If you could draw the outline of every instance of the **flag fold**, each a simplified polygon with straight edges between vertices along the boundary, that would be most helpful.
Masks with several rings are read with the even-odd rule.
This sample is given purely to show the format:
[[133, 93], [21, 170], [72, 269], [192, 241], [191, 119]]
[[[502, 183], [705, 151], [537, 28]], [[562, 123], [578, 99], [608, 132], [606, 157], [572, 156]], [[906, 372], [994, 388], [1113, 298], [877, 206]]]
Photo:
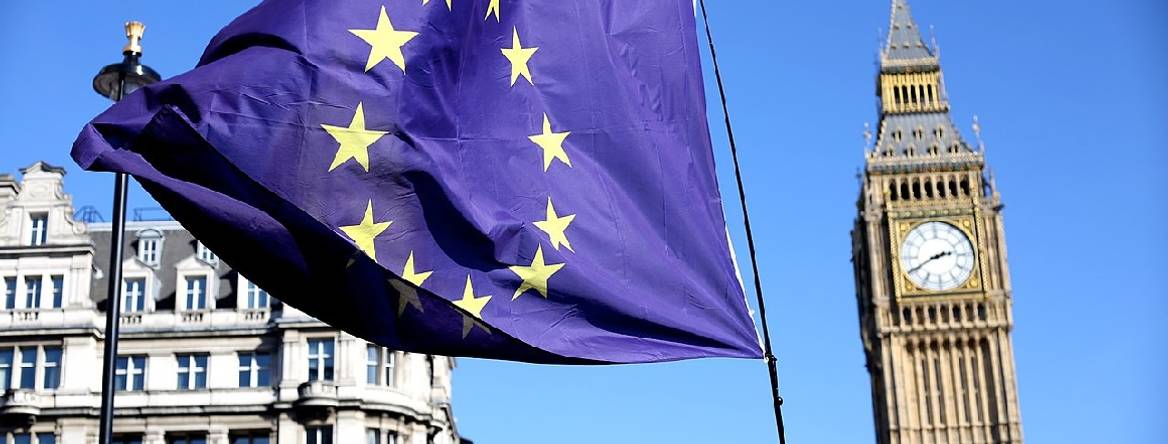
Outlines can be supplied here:
[[134, 92], [89, 123], [74, 143], [72, 156], [85, 170], [127, 172], [218, 256], [289, 306], [380, 345], [407, 351], [547, 363], [632, 363], [708, 357], [761, 357], [760, 346], [728, 246], [707, 124], [694, 17], [690, 0], [620, 1], [518, 1], [265, 1], [219, 31], [193, 70]]

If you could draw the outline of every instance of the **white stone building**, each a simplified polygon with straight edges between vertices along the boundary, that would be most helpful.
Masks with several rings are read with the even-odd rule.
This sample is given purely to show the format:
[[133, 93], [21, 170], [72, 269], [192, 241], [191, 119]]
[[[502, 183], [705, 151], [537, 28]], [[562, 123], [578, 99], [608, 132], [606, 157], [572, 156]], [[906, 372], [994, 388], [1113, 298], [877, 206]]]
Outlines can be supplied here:
[[[388, 444], [469, 444], [457, 434], [450, 405], [452, 358], [386, 350], [335, 329], [277, 301], [230, 268], [174, 221], [130, 221], [127, 226], [114, 430], [116, 443], [169, 444], [365, 443]], [[0, 347], [0, 444], [97, 443], [110, 224], [76, 222], [70, 196], [63, 192], [63, 169], [40, 162], [21, 170], [22, 181], [0, 174]]]

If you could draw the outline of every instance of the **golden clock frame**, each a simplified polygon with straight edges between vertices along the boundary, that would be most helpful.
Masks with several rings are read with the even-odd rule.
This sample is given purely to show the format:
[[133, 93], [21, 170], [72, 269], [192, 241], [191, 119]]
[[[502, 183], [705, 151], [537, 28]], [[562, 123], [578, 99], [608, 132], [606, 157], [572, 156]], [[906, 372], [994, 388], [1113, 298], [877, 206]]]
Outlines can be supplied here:
[[[894, 286], [897, 299], [923, 300], [957, 295], [981, 293], [983, 281], [984, 255], [980, 236], [981, 228], [976, 214], [942, 216], [936, 215], [901, 218], [890, 220], [891, 229], [890, 248]], [[911, 230], [926, 222], [944, 222], [956, 227], [965, 234], [973, 246], [975, 257], [975, 268], [968, 279], [956, 288], [938, 291], [919, 288], [902, 270], [900, 252], [904, 239]]]

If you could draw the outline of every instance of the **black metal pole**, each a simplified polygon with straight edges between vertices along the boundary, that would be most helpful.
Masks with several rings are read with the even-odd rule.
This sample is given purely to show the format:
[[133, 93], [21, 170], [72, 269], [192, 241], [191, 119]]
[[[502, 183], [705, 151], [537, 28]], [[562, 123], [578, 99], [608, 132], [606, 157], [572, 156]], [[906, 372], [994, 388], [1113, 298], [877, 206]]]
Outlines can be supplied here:
[[[124, 226], [126, 218], [126, 203], [128, 192], [128, 175], [124, 173], [115, 173], [114, 194], [108, 285], [104, 350], [102, 372], [102, 398], [100, 414], [99, 444], [108, 444], [112, 441], [114, 400], [115, 396], [115, 378], [120, 318], [124, 245]], [[119, 102], [123, 97], [125, 86], [125, 79], [123, 74], [118, 81], [118, 87], [114, 100]]]
[[777, 359], [773, 353], [767, 319], [760, 275], [756, 257], [756, 250], [747, 205], [745, 190], [736, 146], [729, 113], [726, 96], [718, 63], [706, 8], [705, 0], [699, 0], [701, 11], [724, 116], [730, 149], [732, 156], [737, 186], [743, 217], [754, 281], [763, 335], [764, 358], [768, 366], [779, 444], [786, 444], [785, 429], [782, 413], [783, 400], [779, 393], [779, 383], [777, 365]]

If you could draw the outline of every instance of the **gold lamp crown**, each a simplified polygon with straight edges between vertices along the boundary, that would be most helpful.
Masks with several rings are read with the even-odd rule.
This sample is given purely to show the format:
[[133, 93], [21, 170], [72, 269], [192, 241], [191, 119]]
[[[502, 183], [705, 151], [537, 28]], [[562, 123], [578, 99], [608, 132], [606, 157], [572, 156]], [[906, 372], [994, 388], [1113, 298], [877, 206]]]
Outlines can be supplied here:
[[127, 52], [141, 54], [142, 52], [141, 40], [144, 34], [145, 26], [142, 22], [136, 21], [130, 21], [125, 23], [125, 30], [128, 41], [127, 45], [124, 47], [123, 52]]

